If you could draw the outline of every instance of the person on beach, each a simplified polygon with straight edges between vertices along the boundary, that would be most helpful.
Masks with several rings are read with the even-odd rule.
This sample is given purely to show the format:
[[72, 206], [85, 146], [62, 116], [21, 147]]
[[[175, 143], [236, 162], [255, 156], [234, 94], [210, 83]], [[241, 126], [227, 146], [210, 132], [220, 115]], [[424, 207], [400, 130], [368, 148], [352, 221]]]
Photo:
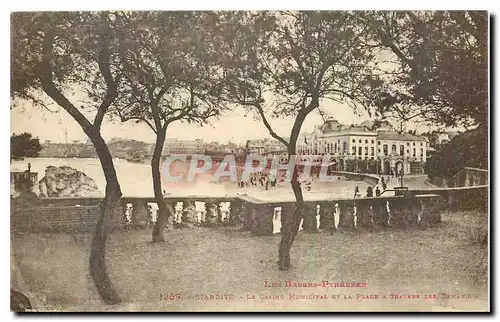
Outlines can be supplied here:
[[377, 185], [375, 192], [376, 197], [379, 197], [381, 194], [381, 192], [378, 186]]
[[356, 198], [359, 193], [359, 188], [357, 185], [355, 188], [354, 194], [354, 198]]
[[367, 187], [367, 192], [366, 197], [373, 197], [373, 188], [370, 186]]

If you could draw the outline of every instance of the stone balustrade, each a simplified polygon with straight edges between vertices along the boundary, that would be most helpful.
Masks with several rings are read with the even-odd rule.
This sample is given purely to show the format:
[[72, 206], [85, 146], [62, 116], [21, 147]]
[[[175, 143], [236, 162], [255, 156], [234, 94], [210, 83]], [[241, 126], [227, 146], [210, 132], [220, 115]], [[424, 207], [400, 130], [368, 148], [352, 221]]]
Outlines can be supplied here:
[[443, 211], [455, 212], [460, 211], [479, 211], [483, 212], [488, 210], [489, 192], [489, 185], [482, 185], [480, 186], [457, 187], [451, 188], [439, 188], [420, 190], [410, 190], [409, 193], [414, 195], [429, 194], [436, 194], [441, 196], [443, 200], [439, 208]]
[[[320, 230], [327, 230], [384, 227], [409, 227], [422, 224], [431, 225], [440, 221], [441, 196], [436, 194], [368, 198], [321, 200], [305, 200], [301, 229], [311, 233]], [[237, 226], [259, 235], [268, 235], [278, 233], [292, 217], [296, 202], [264, 201], [247, 196], [223, 197], [189, 196], [191, 197], [167, 197], [165, 201], [170, 214], [165, 228], [170, 229], [197, 226], [207, 227], [228, 226]], [[29, 202], [13, 199], [11, 215], [12, 226], [16, 230], [83, 230], [93, 230], [100, 215], [102, 198], [41, 198]], [[120, 204], [111, 215], [111, 228], [138, 229], [151, 228], [156, 219], [158, 207], [154, 198], [123, 197]]]
[[38, 173], [34, 172], [16, 172], [10, 171], [10, 182], [11, 188], [10, 186], [11, 195], [16, 195], [14, 194], [28, 191], [32, 191], [36, 193], [40, 192], [39, 191], [38, 182]]
[[[92, 230], [95, 226], [100, 215], [103, 198], [69, 198], [65, 197], [47, 198], [37, 198], [33, 194], [30, 200], [15, 198], [11, 198], [11, 225], [14, 230], [29, 230], [46, 231], [69, 230]], [[192, 196], [188, 197], [169, 197], [164, 199], [171, 214], [167, 222], [167, 229], [195, 226], [205, 226], [210, 227], [230, 225], [241, 225], [242, 221], [237, 219], [237, 215], [239, 202], [233, 197], [215, 197]], [[110, 224], [110, 229], [138, 229], [152, 227], [156, 219], [158, 208], [155, 198], [129, 197], [122, 197], [120, 203], [111, 215]]]
[[[218, 198], [194, 196], [192, 197], [169, 197], [164, 199], [170, 214], [167, 223], [167, 229], [196, 226], [204, 226], [211, 227], [238, 224], [235, 213], [238, 203], [235, 198], [228, 197]], [[158, 209], [158, 205], [154, 198], [132, 198], [124, 197], [122, 199], [123, 217], [125, 226], [133, 228], [144, 228], [152, 226], [156, 219]]]
[[[303, 218], [299, 229], [314, 233], [320, 229], [332, 231], [339, 229], [347, 229], [385, 227], [408, 227], [420, 225], [431, 226], [441, 221], [440, 212], [441, 196], [436, 194], [367, 198], [327, 200], [307, 200], [304, 204]], [[242, 216], [245, 220], [245, 228], [259, 235], [267, 235], [280, 232], [279, 228], [284, 226], [292, 219], [295, 203], [291, 202], [269, 201], [263, 201], [242, 195], [245, 212]]]

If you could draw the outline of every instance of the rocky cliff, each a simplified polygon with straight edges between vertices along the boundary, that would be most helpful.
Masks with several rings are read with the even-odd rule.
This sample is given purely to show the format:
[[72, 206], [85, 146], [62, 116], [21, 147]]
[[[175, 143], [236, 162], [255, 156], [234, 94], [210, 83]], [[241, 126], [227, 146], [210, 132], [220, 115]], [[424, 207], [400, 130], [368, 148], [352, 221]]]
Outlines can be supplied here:
[[52, 166], [48, 166], [45, 171], [45, 176], [40, 180], [39, 185], [40, 197], [101, 197], [103, 194], [99, 190], [93, 179], [82, 172], [67, 166], [62, 166], [58, 167]]

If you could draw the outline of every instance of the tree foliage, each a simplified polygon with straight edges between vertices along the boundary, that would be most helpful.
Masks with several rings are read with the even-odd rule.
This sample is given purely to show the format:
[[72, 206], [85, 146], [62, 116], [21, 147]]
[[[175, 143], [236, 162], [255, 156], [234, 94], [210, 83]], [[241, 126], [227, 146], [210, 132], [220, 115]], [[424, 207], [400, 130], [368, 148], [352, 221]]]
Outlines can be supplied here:
[[123, 27], [119, 33], [119, 59], [123, 81], [119, 89], [119, 98], [114, 104], [114, 111], [121, 121], [131, 121], [147, 124], [156, 135], [156, 141], [151, 162], [154, 192], [159, 208], [158, 217], [153, 234], [153, 241], [164, 241], [163, 230], [166, 222], [168, 206], [163, 199], [163, 190], [161, 185], [160, 166], [161, 155], [165, 140], [168, 126], [173, 122], [195, 122], [202, 125], [207, 123], [212, 117], [217, 117], [223, 108], [220, 100], [223, 83], [221, 69], [216, 58], [213, 28], [217, 22], [217, 14], [210, 12], [148, 12], [120, 13], [117, 17]]
[[32, 138], [32, 134], [24, 132], [18, 135], [14, 133], [11, 137], [11, 158], [15, 160], [23, 159], [25, 157], [38, 157], [39, 153], [42, 148], [38, 138]]
[[360, 21], [368, 26], [372, 37], [371, 45], [386, 49], [385, 65], [391, 72], [386, 75], [387, 92], [379, 107], [382, 113], [395, 112], [398, 118], [409, 119], [416, 117], [429, 123], [450, 126], [469, 126], [486, 125], [488, 121], [488, 60], [487, 43], [488, 19], [487, 12], [473, 11], [429, 11], [417, 12], [401, 11], [389, 12], [382, 11], [378, 12], [366, 12], [360, 15]]
[[[222, 44], [226, 69], [234, 78], [226, 89], [228, 101], [256, 109], [269, 131], [266, 113], [276, 117], [297, 116], [301, 119], [315, 109], [322, 110], [320, 104], [324, 99], [348, 104], [356, 110], [360, 108], [370, 111], [369, 107], [380, 98], [381, 80], [375, 71], [377, 67], [376, 51], [366, 45], [367, 28], [359, 23], [354, 14], [346, 12], [279, 12], [237, 13], [227, 20], [227, 31], [226, 42]], [[272, 136], [284, 143], [289, 143], [278, 137], [274, 131], [270, 131]], [[297, 134], [291, 133], [291, 142]], [[298, 130], [296, 125], [293, 130]]]
[[[316, 12], [310, 11], [286, 12], [248, 12], [226, 13], [222, 27], [221, 55], [224, 62], [225, 72], [232, 80], [225, 89], [224, 96], [228, 102], [241, 105], [255, 112], [265, 125], [271, 136], [278, 140], [287, 147], [289, 156], [295, 155], [298, 137], [303, 123], [308, 115], [314, 111], [322, 111], [320, 103], [325, 99], [348, 104], [355, 109], [361, 107], [369, 110], [380, 98], [382, 81], [377, 73], [376, 49], [367, 45], [367, 27], [359, 22], [354, 12]], [[296, 208], [293, 213], [285, 222], [280, 243], [278, 264], [280, 269], [288, 269], [290, 265], [290, 248], [297, 233], [301, 219], [304, 218], [308, 230], [315, 226], [309, 215], [304, 217], [304, 201], [298, 177], [298, 169], [294, 168], [291, 185], [296, 199]], [[293, 116], [294, 120], [289, 140], [276, 133], [268, 117], [270, 113], [273, 117]]]
[[[121, 301], [113, 287], [106, 270], [105, 261], [105, 243], [109, 227], [109, 219], [121, 196], [121, 192], [110, 152], [101, 135], [101, 126], [110, 106], [116, 98], [119, 78], [116, 68], [116, 43], [113, 31], [114, 15], [107, 12], [31, 12], [27, 13], [16, 13], [11, 16], [12, 35], [11, 40], [11, 97], [15, 99], [24, 99], [46, 107], [51, 99], [72, 116], [93, 143], [101, 163], [106, 181], [106, 192], [101, 214], [93, 237], [90, 258], [90, 272], [99, 293], [106, 303], [115, 304]], [[79, 99], [74, 98], [75, 92], [84, 93], [84, 97]], [[93, 120], [89, 119], [88, 114], [93, 112], [94, 116]]]
[[213, 64], [212, 54], [213, 45], [210, 41], [210, 25], [216, 14], [199, 12], [181, 12], [147, 12], [121, 13], [117, 19], [123, 22], [123, 27], [120, 31], [119, 38], [120, 44], [119, 57], [122, 70], [123, 82], [120, 88], [120, 98], [114, 104], [114, 110], [122, 121], [132, 120], [145, 123], [156, 133], [167, 127], [171, 122], [178, 121], [205, 123], [213, 116], [218, 116], [221, 108], [217, 101], [222, 85], [217, 77], [219, 67]]
[[425, 166], [426, 173], [432, 178], [436, 177], [449, 179], [459, 172], [465, 167], [471, 167], [483, 169], [488, 169], [488, 139], [487, 130], [483, 127], [479, 127], [475, 129], [469, 130], [454, 137], [450, 141], [439, 148], [435, 153], [427, 162]]

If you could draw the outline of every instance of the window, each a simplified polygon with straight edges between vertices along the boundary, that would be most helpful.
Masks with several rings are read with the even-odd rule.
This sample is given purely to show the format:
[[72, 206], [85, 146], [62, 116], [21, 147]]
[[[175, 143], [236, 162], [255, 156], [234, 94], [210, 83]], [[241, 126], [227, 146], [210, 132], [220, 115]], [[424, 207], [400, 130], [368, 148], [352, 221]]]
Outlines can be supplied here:
[[411, 143], [407, 142], [407, 146], [411, 145], [409, 144]]
[[368, 147], [365, 147], [365, 155], [368, 155]]
[[362, 147], [358, 147], [358, 154], [361, 155], [362, 155]]
[[[371, 153], [372, 157], [374, 154], [374, 149], [375, 151], [374, 147], [371, 147]], [[373, 159], [373, 157], [371, 158]]]
[[397, 152], [397, 148], [395, 144], [394, 143], [391, 147], [391, 152], [392, 154], [396, 154]]
[[400, 156], [403, 156], [404, 154], [404, 145], [400, 145]]
[[415, 142], [413, 142], [413, 146], [415, 146]]
[[388, 154], [388, 146], [389, 145], [385, 144], [383, 146], [384, 155], [387, 156]]
[[411, 153], [410, 152], [410, 150], [407, 150], [407, 154]]
[[423, 146], [423, 142], [422, 141], [420, 145]]
[[380, 149], [378, 149], [378, 153], [380, 154]]
[[374, 160], [374, 157], [371, 157], [371, 160]]
[[360, 138], [359, 143], [362, 143], [362, 140]]
[[355, 143], [355, 139], [354, 140], [353, 138], [352, 143]]
[[371, 143], [374, 144], [374, 140], [371, 140]]
[[352, 148], [352, 154], [355, 155], [356, 155], [356, 148], [354, 145]]
[[380, 143], [382, 142], [378, 141], [378, 145], [382, 144]]
[[368, 140], [365, 140], [365, 144], [369, 143], [368, 142]]
[[413, 157], [417, 156], [416, 155], [416, 150], [417, 149], [413, 148]]

